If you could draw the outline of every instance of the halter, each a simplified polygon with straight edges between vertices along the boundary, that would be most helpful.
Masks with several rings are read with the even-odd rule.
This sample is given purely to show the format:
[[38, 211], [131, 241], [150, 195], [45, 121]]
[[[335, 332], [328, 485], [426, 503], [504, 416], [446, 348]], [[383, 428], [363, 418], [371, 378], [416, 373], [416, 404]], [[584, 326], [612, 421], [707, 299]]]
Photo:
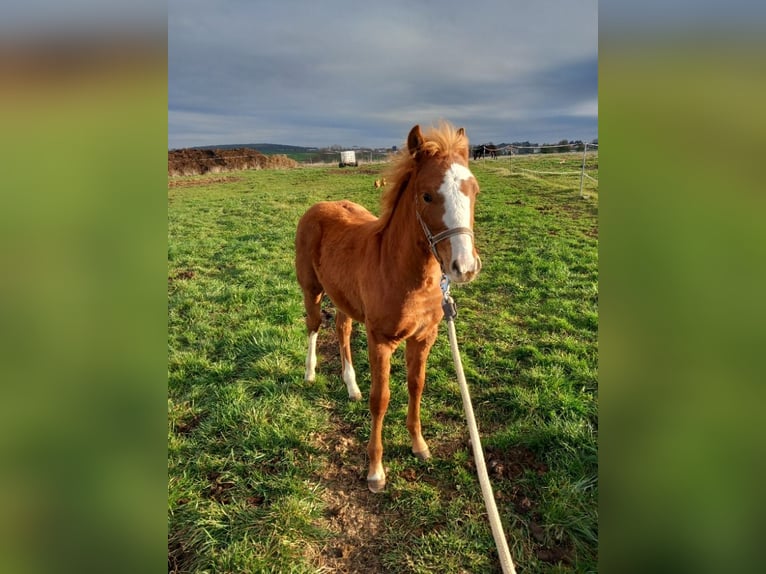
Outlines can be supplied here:
[[456, 235], [463, 234], [469, 235], [473, 240], [474, 234], [470, 228], [462, 227], [457, 227], [445, 230], [435, 235], [432, 234], [420, 215], [417, 209], [415, 209], [416, 216], [424, 232], [432, 252], [436, 259], [439, 263], [443, 273], [446, 273], [443, 262], [437, 251], [436, 246], [439, 242]]

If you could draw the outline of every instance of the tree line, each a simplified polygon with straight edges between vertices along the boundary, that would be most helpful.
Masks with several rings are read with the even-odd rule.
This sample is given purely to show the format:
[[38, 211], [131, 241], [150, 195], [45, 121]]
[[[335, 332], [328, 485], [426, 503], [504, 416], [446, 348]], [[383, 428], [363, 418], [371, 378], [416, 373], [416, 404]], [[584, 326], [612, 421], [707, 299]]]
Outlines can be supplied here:
[[[571, 140], [563, 139], [555, 143], [546, 143], [540, 144], [531, 142], [527, 140], [508, 143], [495, 144], [491, 142], [475, 145], [474, 150], [480, 154], [492, 152], [498, 155], [509, 155], [512, 148], [512, 153], [518, 155], [541, 153], [547, 154], [552, 153], [561, 153], [573, 151], [584, 151], [586, 142], [579, 140]], [[598, 138], [595, 138], [586, 144], [589, 146], [598, 144]]]

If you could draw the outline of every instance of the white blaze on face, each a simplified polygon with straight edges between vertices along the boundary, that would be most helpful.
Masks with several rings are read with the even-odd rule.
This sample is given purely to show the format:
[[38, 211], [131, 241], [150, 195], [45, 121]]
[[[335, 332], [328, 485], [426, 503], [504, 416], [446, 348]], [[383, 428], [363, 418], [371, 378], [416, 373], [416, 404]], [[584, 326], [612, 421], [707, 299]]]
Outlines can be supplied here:
[[[443, 219], [446, 228], [450, 229], [458, 227], [471, 228], [470, 198], [461, 191], [463, 181], [475, 177], [467, 167], [454, 162], [445, 173], [443, 181], [438, 191], [443, 196], [445, 212]], [[451, 237], [452, 261], [449, 266], [450, 271], [454, 262], [464, 272], [476, 270], [477, 265], [473, 252], [473, 241], [470, 235], [464, 234], [459, 234]]]

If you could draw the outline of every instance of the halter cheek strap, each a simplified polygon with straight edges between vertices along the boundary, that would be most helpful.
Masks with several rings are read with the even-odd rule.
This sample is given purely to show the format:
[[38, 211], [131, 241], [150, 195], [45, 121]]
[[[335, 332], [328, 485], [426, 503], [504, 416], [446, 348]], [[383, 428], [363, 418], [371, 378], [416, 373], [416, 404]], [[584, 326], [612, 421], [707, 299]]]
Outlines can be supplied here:
[[468, 235], [472, 238], [474, 237], [474, 233], [470, 228], [462, 227], [457, 227], [445, 230], [435, 235], [432, 234], [425, 223], [422, 219], [419, 212], [415, 209], [416, 216], [424, 232], [429, 244], [431, 251], [444, 271], [444, 266], [435, 246], [440, 242], [455, 235], [464, 234]]

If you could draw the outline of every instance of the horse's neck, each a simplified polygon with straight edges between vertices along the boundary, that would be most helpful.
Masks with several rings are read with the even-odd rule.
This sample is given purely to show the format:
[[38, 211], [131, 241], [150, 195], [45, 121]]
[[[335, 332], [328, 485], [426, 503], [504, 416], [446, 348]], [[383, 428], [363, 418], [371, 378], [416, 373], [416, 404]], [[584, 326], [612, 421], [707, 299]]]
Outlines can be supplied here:
[[438, 277], [439, 267], [431, 252], [423, 231], [416, 218], [412, 199], [405, 190], [388, 224], [381, 234], [381, 263], [387, 270], [388, 275], [399, 278], [407, 290], [411, 290], [426, 286], [428, 277]]

